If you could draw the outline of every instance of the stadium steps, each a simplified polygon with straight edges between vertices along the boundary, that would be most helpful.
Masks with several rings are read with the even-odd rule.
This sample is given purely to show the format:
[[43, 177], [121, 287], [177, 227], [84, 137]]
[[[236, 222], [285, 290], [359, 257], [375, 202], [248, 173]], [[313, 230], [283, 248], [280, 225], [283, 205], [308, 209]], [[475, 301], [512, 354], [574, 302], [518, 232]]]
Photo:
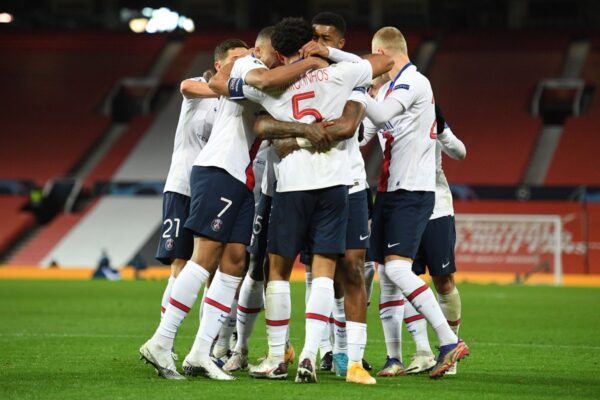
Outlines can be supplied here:
[[0, 196], [0, 219], [2, 222], [0, 225], [0, 254], [4, 254], [5, 252], [9, 251], [12, 244], [31, 227], [35, 226], [35, 219], [32, 214], [21, 210], [23, 206], [27, 203], [27, 197], [21, 196]]
[[[523, 178], [523, 183], [529, 185], [541, 185], [543, 184], [564, 131], [564, 124], [547, 123], [542, 126], [539, 136]], [[576, 40], [571, 42], [567, 51], [560, 79], [579, 79], [583, 70], [590, 46], [589, 40]]]
[[32, 266], [39, 265], [42, 260], [63, 237], [69, 230], [78, 223], [85, 213], [73, 214], [61, 214], [55, 218], [45, 226], [40, 226], [30, 232], [25, 239], [21, 246], [15, 249], [13, 255], [8, 258], [7, 264], [11, 265], [28, 266]]

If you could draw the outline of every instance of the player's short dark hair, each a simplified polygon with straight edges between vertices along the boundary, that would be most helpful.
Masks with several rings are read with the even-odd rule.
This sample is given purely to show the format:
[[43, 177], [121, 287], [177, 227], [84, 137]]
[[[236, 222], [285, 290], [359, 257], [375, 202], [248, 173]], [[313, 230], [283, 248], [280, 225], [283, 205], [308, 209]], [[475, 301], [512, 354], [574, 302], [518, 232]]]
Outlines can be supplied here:
[[245, 42], [239, 39], [231, 38], [233, 39], [227, 39], [219, 43], [216, 47], [214, 53], [214, 61], [221, 61], [227, 57], [227, 54], [230, 49], [239, 48], [244, 48], [248, 49], [249, 47]]
[[313, 30], [311, 25], [303, 18], [287, 17], [275, 25], [275, 30], [271, 38], [272, 45], [275, 50], [287, 57], [291, 56], [302, 48], [303, 45], [312, 40], [313, 36]]
[[329, 12], [319, 12], [312, 20], [312, 25], [323, 25], [332, 26], [336, 28], [336, 29], [342, 37], [346, 34], [346, 23], [344, 19], [341, 15], [335, 13]]
[[257, 41], [260, 40], [267, 39], [271, 40], [272, 36], [275, 31], [275, 26], [267, 26], [260, 30], [257, 36]]

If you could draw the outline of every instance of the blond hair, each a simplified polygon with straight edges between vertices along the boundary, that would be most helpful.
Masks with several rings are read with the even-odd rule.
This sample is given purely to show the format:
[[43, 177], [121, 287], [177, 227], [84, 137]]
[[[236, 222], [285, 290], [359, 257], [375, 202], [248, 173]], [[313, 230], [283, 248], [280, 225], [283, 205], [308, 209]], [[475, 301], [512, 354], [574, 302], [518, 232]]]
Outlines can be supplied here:
[[380, 29], [375, 33], [372, 40], [372, 46], [374, 51], [377, 48], [382, 48], [390, 52], [395, 53], [400, 53], [408, 56], [407, 50], [407, 46], [405, 38], [401, 31], [394, 27], [388, 26]]

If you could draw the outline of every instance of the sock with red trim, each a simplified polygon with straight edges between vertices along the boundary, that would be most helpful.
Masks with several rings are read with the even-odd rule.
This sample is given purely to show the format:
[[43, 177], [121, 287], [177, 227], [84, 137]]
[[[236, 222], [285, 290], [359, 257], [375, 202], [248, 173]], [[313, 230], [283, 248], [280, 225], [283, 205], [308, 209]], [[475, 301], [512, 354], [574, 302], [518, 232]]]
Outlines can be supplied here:
[[412, 272], [412, 263], [406, 260], [394, 260], [386, 263], [385, 268], [386, 274], [390, 280], [396, 284], [401, 289], [407, 300], [411, 302], [417, 311], [423, 314], [435, 331], [437, 335], [441, 346], [458, 342], [458, 338], [450, 328], [433, 293], [429, 287], [422, 279]]
[[306, 325], [305, 343], [299, 360], [310, 359], [314, 368], [315, 367], [316, 355], [319, 347], [319, 343], [327, 329], [329, 318], [332, 312], [334, 301], [333, 279], [325, 277], [313, 278], [311, 295], [306, 307]]
[[228, 318], [237, 288], [242, 278], [222, 273], [221, 271], [217, 270], [204, 300], [204, 310], [198, 331], [190, 353], [196, 359], [209, 356], [211, 347], [214, 340], [217, 336], [223, 324]]
[[438, 300], [441, 309], [451, 328], [456, 335], [458, 335], [461, 317], [461, 300], [460, 295], [458, 290], [455, 286], [450, 293], [444, 295], [440, 294], [438, 296]]
[[264, 305], [264, 281], [259, 281], [253, 280], [248, 273], [242, 284], [240, 291], [238, 303], [237, 319], [236, 326], [237, 324], [238, 339], [235, 350], [241, 352], [248, 349], [248, 342], [253, 330], [257, 318]]
[[290, 281], [269, 281], [267, 285], [265, 299], [265, 316], [269, 349], [269, 356], [280, 362], [284, 362], [285, 347], [287, 338], [289, 322], [291, 315]]
[[386, 266], [380, 265], [378, 270], [380, 282], [379, 314], [382, 323], [387, 354], [391, 358], [395, 358], [402, 361], [402, 323], [404, 304], [402, 292], [386, 275]]
[[161, 302], [161, 318], [162, 318], [167, 307], [169, 303], [169, 299], [171, 296], [172, 287], [176, 279], [174, 276], [170, 276], [168, 280], [167, 285], [163, 294]]
[[428, 337], [427, 328], [427, 322], [422, 314], [418, 313], [410, 302], [405, 301], [404, 308], [404, 322], [416, 345], [416, 352], [432, 353]]
[[162, 319], [156, 332], [153, 337], [162, 347], [171, 349], [173, 346], [174, 339], [180, 326], [194, 304], [197, 298], [199, 290], [209, 277], [209, 272], [201, 266], [192, 261], [188, 261], [176, 280], [175, 281], [171, 290], [171, 296]]
[[230, 340], [234, 330], [235, 330], [237, 318], [237, 310], [238, 300], [234, 299], [232, 303], [229, 315], [227, 319], [223, 324], [220, 329], [218, 334], [218, 338], [215, 345], [213, 349], [212, 355], [217, 358], [225, 356], [230, 348]]
[[334, 318], [334, 340], [333, 353], [346, 353], [348, 349], [347, 340], [346, 321], [344, 305], [344, 299], [343, 297], [340, 299], [334, 299], [333, 320]]
[[362, 323], [350, 321], [347, 321], [346, 329], [347, 333], [348, 341], [348, 349], [347, 353], [349, 362], [362, 362], [366, 345], [367, 339], [367, 327], [366, 323]]

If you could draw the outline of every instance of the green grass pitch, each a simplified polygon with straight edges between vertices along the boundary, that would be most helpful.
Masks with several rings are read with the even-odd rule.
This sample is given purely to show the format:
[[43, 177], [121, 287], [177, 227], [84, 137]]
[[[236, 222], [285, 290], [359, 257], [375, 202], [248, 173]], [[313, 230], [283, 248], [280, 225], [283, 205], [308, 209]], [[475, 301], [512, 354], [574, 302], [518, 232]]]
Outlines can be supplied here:
[[[434, 381], [425, 376], [414, 376], [379, 379], [377, 385], [369, 387], [348, 384], [330, 373], [320, 373], [317, 385], [300, 385], [292, 382], [296, 363], [287, 382], [254, 380], [243, 373], [236, 374], [239, 379], [233, 382], [216, 382], [201, 378], [178, 381], [159, 380], [151, 368], [138, 360], [138, 347], [153, 333], [159, 318], [159, 303], [165, 281], [130, 281], [116, 282], [94, 281], [0, 281], [0, 399], [246, 399], [457, 399], [600, 399], [600, 289], [481, 285], [460, 285], [463, 307], [461, 335], [471, 347], [472, 355], [459, 364], [458, 374]], [[376, 303], [369, 308], [369, 340], [365, 356], [377, 369], [385, 359], [385, 347]], [[302, 283], [293, 283], [292, 341], [299, 353], [303, 340], [304, 287]], [[198, 325], [197, 304], [182, 327], [176, 346], [182, 359], [190, 347]], [[264, 318], [261, 314], [251, 344], [250, 356], [253, 360], [266, 352]], [[414, 348], [404, 331], [404, 356], [409, 358]]]

